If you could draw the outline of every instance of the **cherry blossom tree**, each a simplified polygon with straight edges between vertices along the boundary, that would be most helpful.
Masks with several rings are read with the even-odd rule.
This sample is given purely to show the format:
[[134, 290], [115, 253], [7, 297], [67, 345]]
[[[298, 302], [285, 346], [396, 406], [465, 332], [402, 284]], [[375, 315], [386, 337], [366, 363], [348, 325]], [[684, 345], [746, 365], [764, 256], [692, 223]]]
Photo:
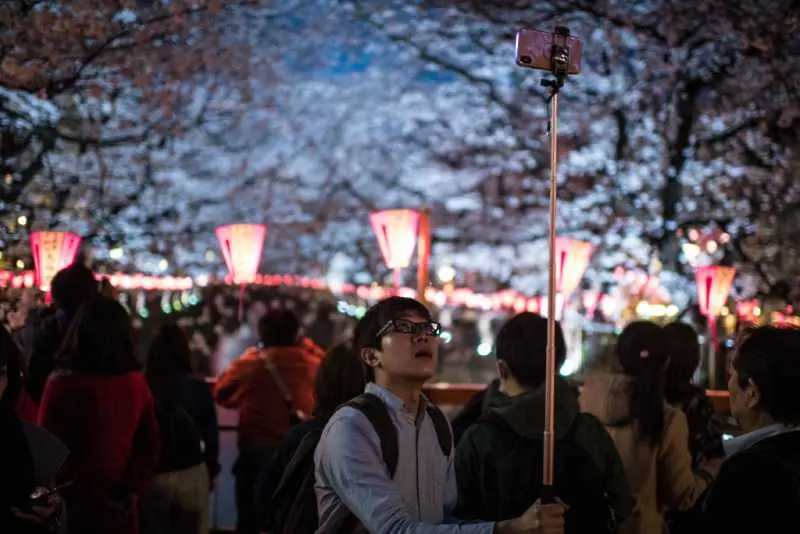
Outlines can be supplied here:
[[[554, 3], [500, 2], [381, 2], [381, 6], [359, 1], [343, 2], [355, 16], [415, 54], [418, 59], [472, 88], [489, 121], [481, 137], [442, 154], [440, 159], [457, 168], [480, 168], [485, 174], [481, 185], [499, 197], [484, 204], [506, 220], [512, 217], [514, 207], [543, 210], [546, 187], [545, 91], [538, 86], [539, 76], [513, 66], [513, 34], [520, 26], [547, 29], [563, 23], [584, 40], [583, 73], [570, 81], [562, 93], [560, 145], [570, 151], [563, 161], [562, 231], [591, 235], [617, 261], [646, 264], [648, 254], [626, 259], [631, 250], [652, 249], [669, 270], [681, 271], [678, 230], [688, 224], [724, 226], [733, 236], [725, 261], [736, 262], [746, 274], [757, 275], [761, 291], [769, 291], [778, 279], [792, 279], [800, 266], [782, 263], [764, 267], [770, 248], [756, 245], [772, 218], [790, 216], [798, 199], [792, 164], [797, 152], [798, 93], [796, 13], [785, 13], [783, 2], [662, 2], [644, 3], [570, 1]], [[705, 23], [713, 11], [713, 23]], [[514, 216], [514, 224], [525, 223]]]

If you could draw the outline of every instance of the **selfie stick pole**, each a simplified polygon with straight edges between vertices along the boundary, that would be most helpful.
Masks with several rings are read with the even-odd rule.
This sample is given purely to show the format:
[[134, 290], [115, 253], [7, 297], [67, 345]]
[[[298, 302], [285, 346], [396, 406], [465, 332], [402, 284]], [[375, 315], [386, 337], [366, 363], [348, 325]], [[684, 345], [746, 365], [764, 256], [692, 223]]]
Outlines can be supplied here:
[[556, 315], [557, 285], [556, 244], [558, 153], [558, 105], [559, 91], [566, 81], [569, 64], [569, 48], [565, 45], [570, 31], [565, 27], [556, 27], [554, 34], [554, 42], [551, 55], [553, 79], [542, 80], [542, 85], [550, 89], [550, 117], [548, 125], [550, 140], [549, 234], [548, 238], [549, 252], [546, 366], [545, 401], [545, 426], [543, 436], [544, 447], [543, 468], [543, 486], [550, 494], [548, 500], [553, 501], [552, 489], [554, 478], [555, 424], [556, 354]]

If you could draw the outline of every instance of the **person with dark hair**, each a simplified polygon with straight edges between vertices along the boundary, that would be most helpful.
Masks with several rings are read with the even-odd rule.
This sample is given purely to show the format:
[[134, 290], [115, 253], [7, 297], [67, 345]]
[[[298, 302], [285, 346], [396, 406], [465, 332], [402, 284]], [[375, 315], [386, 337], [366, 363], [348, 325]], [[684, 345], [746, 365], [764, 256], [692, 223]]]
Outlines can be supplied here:
[[705, 524], [703, 532], [722, 532], [734, 534], [758, 532], [777, 534], [796, 532], [800, 514], [800, 396], [797, 391], [800, 380], [800, 330], [765, 326], [745, 333], [738, 343], [731, 364], [728, 385], [732, 415], [738, 420], [744, 434], [724, 442], [727, 457], [710, 489], [703, 508]]
[[24, 346], [27, 360], [26, 389], [29, 396], [38, 406], [48, 378], [55, 366], [55, 356], [61, 346], [67, 331], [81, 305], [89, 298], [98, 294], [98, 285], [91, 270], [81, 263], [77, 262], [57, 272], [51, 283], [52, 306], [31, 315], [25, 327]]
[[[263, 531], [272, 532], [276, 514], [285, 512], [282, 502], [273, 501], [275, 492], [284, 475], [287, 466], [294, 461], [294, 455], [304, 438], [314, 433], [317, 440], [328, 420], [339, 407], [362, 393], [366, 385], [364, 369], [359, 355], [350, 342], [343, 342], [334, 346], [324, 357], [319, 367], [315, 382], [315, 405], [311, 418], [294, 426], [259, 479], [256, 501], [259, 505], [260, 521]], [[308, 459], [313, 470], [313, 448]]]
[[[495, 345], [500, 386], [497, 394], [490, 394], [487, 414], [466, 432], [456, 450], [455, 465], [459, 494], [458, 516], [465, 519], [500, 520], [516, 516], [537, 499], [543, 497], [542, 473], [547, 337], [547, 318], [526, 311], [510, 319], [499, 331]], [[555, 493], [571, 506], [565, 517], [565, 532], [601, 533], [613, 529], [614, 519], [621, 521], [631, 515], [634, 502], [621, 460], [613, 442], [600, 422], [594, 416], [579, 413], [577, 397], [567, 382], [557, 377], [555, 395], [557, 470]], [[560, 367], [566, 357], [566, 347], [561, 327], [556, 324], [556, 368]]]
[[276, 449], [287, 436], [293, 423], [306, 418], [314, 408], [313, 385], [323, 353], [317, 346], [300, 336], [299, 321], [291, 310], [274, 309], [265, 314], [258, 323], [260, 345], [245, 352], [218, 378], [215, 390], [215, 397], [218, 403], [226, 408], [237, 409], [239, 414], [238, 438], [239, 454], [233, 469], [236, 480], [237, 528], [240, 534], [258, 533], [258, 515], [255, 506], [255, 492], [259, 475], [266, 467]]
[[211, 483], [219, 471], [219, 438], [215, 403], [204, 379], [192, 376], [189, 343], [181, 328], [171, 323], [161, 327], [151, 343], [146, 362], [146, 376], [154, 398], [161, 438], [161, 454], [154, 481], [143, 499], [143, 514], [149, 521], [143, 530], [149, 532], [207, 534], [209, 530], [209, 493]]
[[665, 399], [670, 405], [680, 408], [686, 416], [689, 428], [689, 445], [693, 460], [692, 464], [695, 469], [706, 459], [721, 458], [724, 454], [722, 443], [722, 423], [717, 419], [712, 405], [704, 389], [692, 383], [693, 376], [700, 362], [700, 347], [697, 334], [693, 327], [685, 323], [675, 322], [664, 326], [664, 332], [668, 345], [669, 359], [665, 379]]
[[48, 531], [45, 527], [58, 520], [58, 514], [61, 504], [60, 497], [56, 494], [39, 505], [32, 506], [30, 498], [37, 486], [35, 467], [38, 451], [33, 450], [26, 434], [27, 423], [21, 420], [14, 409], [18, 398], [22, 391], [22, 355], [6, 328], [0, 325], [0, 532], [23, 534]]
[[663, 510], [685, 511], [692, 507], [708, 486], [719, 464], [708, 463], [693, 471], [688, 444], [688, 426], [685, 415], [678, 409], [666, 404], [664, 376], [669, 356], [669, 346], [663, 328], [651, 322], [637, 321], [628, 325], [619, 336], [611, 358], [607, 362], [608, 368], [594, 370], [587, 375], [581, 390], [580, 403], [582, 410], [595, 415], [605, 426], [614, 441], [622, 459], [638, 505], [626, 528], [641, 534], [657, 533], [666, 531]]
[[452, 435], [446, 417], [421, 394], [423, 384], [435, 374], [438, 356], [438, 338], [441, 328], [424, 305], [412, 299], [392, 296], [371, 307], [355, 329], [355, 345], [367, 368], [368, 383], [358, 405], [348, 404], [336, 411], [327, 423], [315, 452], [315, 483], [319, 523], [316, 534], [348, 532], [359, 522], [365, 531], [375, 534], [406, 533], [444, 534], [539, 533], [562, 532], [564, 507], [560, 504], [544, 505], [533, 503], [516, 518], [496, 523], [450, 523], [450, 513], [457, 502], [457, 494], [452, 451]]
[[48, 381], [43, 394], [39, 415], [39, 423], [62, 440], [71, 452], [61, 474], [61, 481], [74, 483], [64, 494], [69, 510], [68, 532], [77, 534], [132, 533], [138, 532], [137, 495], [149, 482], [156, 466], [159, 450], [159, 437], [152, 396], [135, 356], [133, 334], [130, 318], [120, 303], [107, 297], [96, 296], [82, 303], [56, 357], [56, 369]]

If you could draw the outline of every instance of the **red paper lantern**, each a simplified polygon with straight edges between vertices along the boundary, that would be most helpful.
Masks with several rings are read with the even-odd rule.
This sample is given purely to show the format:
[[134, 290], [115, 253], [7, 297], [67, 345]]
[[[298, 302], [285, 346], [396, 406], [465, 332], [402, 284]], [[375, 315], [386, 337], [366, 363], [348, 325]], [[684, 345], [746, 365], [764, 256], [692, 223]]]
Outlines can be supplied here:
[[267, 226], [263, 224], [252, 224], [240, 223], [220, 226], [216, 228], [216, 232], [227, 268], [234, 284], [245, 284], [254, 283], [261, 261], [263, 246], [267, 233]]
[[707, 266], [698, 268], [696, 272], [696, 280], [698, 295], [698, 300], [701, 313], [709, 318], [717, 317], [727, 301], [734, 278], [736, 273], [735, 268], [719, 266]]
[[74, 233], [54, 231], [35, 231], [30, 234], [30, 240], [35, 268], [35, 283], [42, 291], [49, 292], [52, 280], [56, 273], [74, 262], [80, 246], [81, 238]]
[[387, 267], [394, 270], [408, 267], [417, 244], [417, 235], [419, 220], [419, 212], [409, 209], [394, 209], [375, 212], [370, 215], [370, 221], [377, 238], [384, 261]]
[[558, 237], [556, 240], [556, 282], [557, 292], [563, 295], [565, 302], [578, 286], [588, 265], [594, 247], [591, 243], [577, 240], [565, 237]]

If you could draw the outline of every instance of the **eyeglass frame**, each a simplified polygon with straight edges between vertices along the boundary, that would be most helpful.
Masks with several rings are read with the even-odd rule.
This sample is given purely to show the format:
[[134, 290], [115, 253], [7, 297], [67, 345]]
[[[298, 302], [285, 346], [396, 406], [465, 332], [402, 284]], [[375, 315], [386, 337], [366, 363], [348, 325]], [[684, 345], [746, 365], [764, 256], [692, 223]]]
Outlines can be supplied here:
[[[392, 327], [397, 327], [397, 322], [400, 321], [411, 325], [411, 332], [403, 332], [395, 329], [394, 332], [405, 334], [412, 334], [425, 333], [429, 336], [434, 337], [439, 337], [443, 330], [441, 323], [429, 320], [422, 322], [411, 321], [410, 319], [400, 317], [389, 320], [384, 326], [379, 329], [375, 336], [376, 340], [381, 338], [385, 334], [391, 332], [388, 330]], [[423, 326], [428, 326], [433, 324], [434, 332], [430, 333], [426, 333]]]

